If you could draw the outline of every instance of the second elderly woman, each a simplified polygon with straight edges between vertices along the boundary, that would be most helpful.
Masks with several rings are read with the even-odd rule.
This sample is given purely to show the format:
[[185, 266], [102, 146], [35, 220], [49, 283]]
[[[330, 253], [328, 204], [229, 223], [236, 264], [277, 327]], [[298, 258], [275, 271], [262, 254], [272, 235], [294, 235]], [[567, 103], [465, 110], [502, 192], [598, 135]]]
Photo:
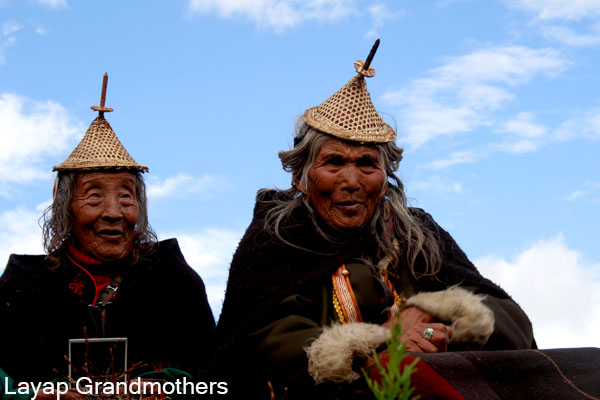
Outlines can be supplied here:
[[408, 207], [402, 183], [395, 174], [402, 158], [402, 149], [395, 145], [396, 132], [377, 113], [366, 89], [365, 78], [375, 74], [368, 60], [355, 62], [357, 75], [322, 104], [306, 111], [298, 123], [293, 150], [279, 152], [284, 169], [292, 174], [292, 188], [285, 190], [262, 190], [258, 192], [253, 221], [244, 236], [232, 261], [226, 295], [217, 331], [220, 343], [216, 365], [230, 382], [230, 389], [240, 398], [267, 398], [270, 390], [279, 398], [293, 399], [324, 398], [354, 398], [361, 389], [360, 371], [373, 350], [385, 343], [393, 322], [402, 322], [402, 340], [411, 352], [438, 352], [474, 349], [519, 349], [535, 347], [530, 320], [505, 291], [481, 275], [452, 238], [424, 210]]

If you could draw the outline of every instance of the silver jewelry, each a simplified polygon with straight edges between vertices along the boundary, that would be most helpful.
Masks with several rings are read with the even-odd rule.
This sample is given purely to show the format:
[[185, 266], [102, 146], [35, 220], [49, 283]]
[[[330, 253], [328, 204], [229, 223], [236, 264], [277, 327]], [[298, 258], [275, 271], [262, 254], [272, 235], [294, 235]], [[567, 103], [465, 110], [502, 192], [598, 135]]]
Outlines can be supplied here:
[[426, 328], [423, 333], [423, 337], [428, 340], [430, 341], [433, 335], [434, 331], [432, 328]]

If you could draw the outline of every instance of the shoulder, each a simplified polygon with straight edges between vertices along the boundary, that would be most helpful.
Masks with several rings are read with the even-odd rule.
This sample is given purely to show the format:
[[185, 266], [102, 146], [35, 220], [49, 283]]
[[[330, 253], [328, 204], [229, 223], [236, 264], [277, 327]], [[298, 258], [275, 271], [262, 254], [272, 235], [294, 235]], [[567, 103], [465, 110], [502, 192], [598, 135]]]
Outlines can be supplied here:
[[293, 200], [294, 196], [291, 190], [261, 189], [257, 192], [255, 205], [254, 210], [254, 216], [256, 217], [262, 215], [267, 212], [274, 207], [283, 203]]
[[22, 278], [24, 276], [33, 276], [46, 275], [48, 266], [46, 259], [46, 255], [23, 255], [11, 254], [6, 267], [0, 279], [2, 283], [8, 282], [14, 279]]
[[169, 274], [169, 276], [182, 276], [191, 281], [203, 282], [199, 275], [187, 262], [180, 248], [178, 240], [174, 238], [164, 240], [160, 241], [155, 244], [154, 251], [144, 258], [145, 263], [149, 269], [162, 274]]
[[427, 229], [432, 232], [439, 237], [442, 236], [449, 236], [449, 233], [442, 228], [437, 223], [431, 215], [424, 210], [420, 208], [412, 207], [408, 208], [409, 213], [419, 224], [423, 228]]

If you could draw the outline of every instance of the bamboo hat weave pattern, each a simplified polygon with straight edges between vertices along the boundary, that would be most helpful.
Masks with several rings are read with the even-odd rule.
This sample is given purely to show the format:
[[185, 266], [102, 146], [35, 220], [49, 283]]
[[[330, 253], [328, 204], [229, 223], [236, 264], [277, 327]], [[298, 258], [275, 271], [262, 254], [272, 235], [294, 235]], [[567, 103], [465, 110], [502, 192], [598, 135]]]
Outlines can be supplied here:
[[81, 141], [65, 161], [59, 165], [53, 167], [53, 171], [94, 170], [103, 170], [107, 169], [126, 170], [135, 170], [143, 172], [148, 172], [148, 167], [140, 165], [131, 157], [120, 141], [109, 123], [104, 117], [104, 112], [109, 112], [113, 109], [104, 106], [108, 76], [105, 73], [103, 84], [101, 103], [100, 107], [93, 106], [92, 109], [99, 112], [99, 116], [92, 122]]
[[65, 161], [59, 165], [53, 167], [53, 171], [84, 170], [115, 169], [126, 169], [144, 172], [148, 172], [148, 167], [139, 165], [129, 154], [116, 135], [107, 120], [99, 116], [91, 124], [83, 138], [79, 144]]
[[365, 77], [371, 77], [375, 75], [375, 70], [370, 67], [363, 71], [364, 62], [359, 60], [353, 63], [358, 74], [339, 90], [321, 104], [306, 110], [303, 117], [306, 123], [316, 130], [347, 140], [362, 142], [377, 142], [382, 143], [394, 141], [397, 134], [391, 126], [385, 123], [375, 108], [366, 87]]

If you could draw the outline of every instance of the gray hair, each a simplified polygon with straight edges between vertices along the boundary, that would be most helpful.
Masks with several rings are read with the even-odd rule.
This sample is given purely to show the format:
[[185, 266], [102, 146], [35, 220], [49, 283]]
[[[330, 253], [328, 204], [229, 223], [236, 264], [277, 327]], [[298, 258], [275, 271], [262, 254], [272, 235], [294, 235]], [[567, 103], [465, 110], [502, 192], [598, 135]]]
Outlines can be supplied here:
[[[403, 183], [395, 174], [402, 159], [403, 149], [391, 142], [383, 143], [364, 144], [374, 148], [379, 152], [383, 169], [386, 175], [388, 183], [386, 194], [379, 200], [369, 224], [370, 233], [385, 256], [391, 257], [392, 261], [391, 265], [402, 263], [408, 266], [413, 276], [434, 275], [439, 271], [441, 264], [440, 252], [434, 233], [422, 227], [418, 220], [409, 212]], [[317, 222], [316, 212], [309, 202], [303, 200], [303, 195], [295, 186], [296, 181], [304, 187], [308, 187], [308, 173], [314, 162], [322, 145], [333, 137], [312, 128], [300, 118], [296, 127], [295, 147], [288, 151], [279, 151], [279, 156], [284, 170], [292, 174], [292, 187], [284, 191], [286, 200], [272, 200], [276, 204], [267, 213], [265, 220], [265, 229], [272, 232], [282, 241], [296, 248], [303, 248], [296, 244], [290, 243], [281, 236], [280, 229], [281, 223], [299, 207], [306, 207], [309, 216], [319, 235], [328, 242], [335, 244], [336, 240], [322, 230]], [[386, 226], [390, 217], [390, 212], [394, 216], [393, 221], [394, 236], [398, 243], [398, 247], [391, 241], [382, 237], [381, 233], [386, 231]], [[419, 257], [425, 265], [416, 272], [415, 267]]]
[[[53, 258], [62, 250], [74, 243], [72, 229], [73, 215], [70, 208], [70, 204], [75, 188], [76, 180], [79, 174], [86, 173], [82, 171], [67, 171], [58, 173], [58, 182], [53, 202], [43, 213], [43, 244], [48, 255]], [[136, 262], [142, 253], [149, 250], [158, 240], [156, 235], [149, 224], [148, 218], [146, 188], [141, 172], [132, 171], [135, 183], [136, 195], [139, 211], [136, 227], [136, 234], [132, 254], [132, 261]]]

